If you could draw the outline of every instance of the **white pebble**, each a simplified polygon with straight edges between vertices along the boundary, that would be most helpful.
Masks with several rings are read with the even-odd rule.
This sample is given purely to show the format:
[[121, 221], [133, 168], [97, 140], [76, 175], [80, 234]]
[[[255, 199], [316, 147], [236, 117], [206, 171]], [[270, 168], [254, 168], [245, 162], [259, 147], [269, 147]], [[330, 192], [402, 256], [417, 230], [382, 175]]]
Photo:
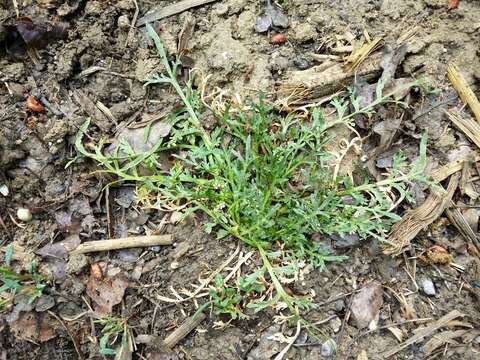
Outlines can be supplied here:
[[28, 222], [32, 220], [32, 215], [30, 210], [26, 208], [19, 208], [17, 211], [17, 215], [18, 219], [24, 222]]
[[435, 295], [436, 293], [435, 287], [433, 281], [429, 278], [426, 277], [421, 279], [420, 283], [423, 291], [426, 295], [431, 296]]
[[119, 28], [124, 29], [129, 29], [130, 27], [130, 21], [127, 15], [121, 15], [118, 19], [117, 23]]
[[3, 184], [1, 185], [0, 186], [0, 194], [1, 194], [6, 197], [7, 196], [9, 195], [9, 190], [7, 186], [8, 185]]

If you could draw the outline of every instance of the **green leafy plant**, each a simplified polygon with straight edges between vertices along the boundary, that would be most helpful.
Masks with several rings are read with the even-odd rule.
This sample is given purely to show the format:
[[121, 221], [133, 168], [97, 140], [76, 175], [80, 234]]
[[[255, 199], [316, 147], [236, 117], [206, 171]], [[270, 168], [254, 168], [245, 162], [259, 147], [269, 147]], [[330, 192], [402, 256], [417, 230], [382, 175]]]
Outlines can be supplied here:
[[[102, 326], [101, 335], [99, 342], [99, 350], [102, 355], [113, 355], [117, 354], [117, 349], [111, 348], [112, 344], [119, 342], [122, 344], [127, 341], [128, 335], [128, 329], [127, 320], [111, 316], [108, 316], [94, 321], [94, 323]], [[118, 340], [120, 336], [120, 342]]]
[[224, 284], [223, 278], [220, 273], [216, 275], [214, 286], [210, 287], [209, 293], [210, 295], [210, 302], [213, 307], [215, 314], [228, 314], [232, 320], [238, 319], [242, 319], [247, 318], [240, 309], [240, 305], [243, 299], [243, 297], [238, 293], [236, 289], [226, 287]]
[[[326, 149], [333, 140], [329, 130], [338, 125], [353, 126], [353, 119], [359, 115], [372, 115], [376, 106], [390, 102], [401, 104], [392, 97], [404, 88], [383, 95], [380, 84], [374, 102], [362, 108], [353, 92], [348, 98], [333, 100], [332, 105], [336, 111], [334, 119], [328, 121], [320, 109], [314, 109], [308, 119], [293, 115], [280, 115], [263, 98], [251, 103], [247, 111], [228, 108], [222, 113], [215, 113], [217, 123], [213, 131], [204, 127], [198, 116], [204, 109], [190, 83], [182, 87], [175, 76], [179, 61], [170, 64], [160, 39], [151, 26], [147, 25], [147, 30], [157, 48], [166, 72], [149, 80], [146, 85], [169, 84], [175, 89], [185, 106], [172, 121], [173, 127], [169, 138], [161, 140], [148, 153], [134, 154], [127, 144], [121, 144], [114, 154], [104, 155], [102, 142], [91, 152], [86, 150], [81, 140], [89, 125], [88, 120], [82, 127], [76, 142], [77, 148], [82, 155], [94, 159], [101, 164], [105, 172], [113, 174], [123, 181], [136, 182], [139, 204], [158, 209], [181, 207], [186, 215], [201, 210], [213, 220], [204, 227], [209, 232], [216, 231], [218, 240], [229, 235], [258, 250], [264, 265], [237, 285], [244, 289], [259, 290], [258, 277], [266, 277], [276, 291], [266, 301], [255, 298], [247, 305], [257, 311], [283, 303], [298, 319], [301, 310], [308, 310], [315, 306], [308, 298], [289, 295], [282, 284], [293, 279], [300, 268], [300, 263], [305, 260], [322, 270], [327, 262], [345, 260], [343, 256], [331, 256], [314, 234], [327, 238], [332, 235], [356, 234], [362, 239], [373, 237], [383, 242], [390, 227], [400, 217], [393, 212], [395, 205], [408, 196], [409, 184], [415, 181], [429, 182], [423, 173], [426, 161], [426, 138], [422, 137], [419, 158], [409, 165], [402, 153], [396, 156], [390, 173], [381, 181], [372, 183], [367, 176], [360, 185], [344, 174], [340, 176], [333, 168], [340, 166]], [[210, 301], [220, 313], [228, 313], [233, 317], [241, 317], [238, 306], [242, 300], [237, 293], [223, 287], [223, 279], [222, 284], [210, 292]], [[158, 153], [166, 150], [182, 150], [175, 154], [175, 163], [167, 174], [158, 170], [157, 163]], [[418, 82], [413, 82], [405, 87], [416, 86]]]
[[13, 255], [13, 247], [7, 249], [5, 259], [6, 267], [0, 267], [0, 280], [1, 284], [0, 289], [0, 294], [4, 297], [0, 302], [0, 310], [4, 309], [4, 306], [12, 302], [18, 294], [22, 294], [28, 296], [28, 302], [31, 303], [41, 297], [46, 286], [46, 278], [37, 272], [37, 263], [35, 260], [30, 263], [27, 273], [23, 274], [18, 274], [10, 268], [11, 259]]

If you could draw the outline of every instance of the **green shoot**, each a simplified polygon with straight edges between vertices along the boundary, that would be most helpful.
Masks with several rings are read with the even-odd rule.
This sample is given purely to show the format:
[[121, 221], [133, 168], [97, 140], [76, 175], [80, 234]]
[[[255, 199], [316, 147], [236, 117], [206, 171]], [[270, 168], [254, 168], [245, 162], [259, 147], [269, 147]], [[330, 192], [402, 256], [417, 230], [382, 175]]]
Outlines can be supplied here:
[[118, 351], [110, 346], [116, 343], [119, 337], [121, 338], [120, 343], [127, 339], [128, 331], [127, 320], [109, 316], [106, 317], [94, 321], [94, 323], [103, 326], [101, 332], [102, 335], [99, 340], [100, 354], [105, 355], [115, 355]]
[[[37, 272], [37, 266], [35, 261], [32, 261], [26, 274], [19, 274], [13, 271], [9, 266], [5, 267], [0, 267], [0, 294], [2, 298], [0, 301], [0, 311], [8, 304], [12, 303], [14, 299], [18, 294], [22, 294], [28, 296], [28, 302], [31, 303], [41, 297], [46, 286], [45, 281], [46, 281], [45, 277]], [[10, 263], [12, 255], [7, 248], [6, 258], [5, 261], [7, 265]]]

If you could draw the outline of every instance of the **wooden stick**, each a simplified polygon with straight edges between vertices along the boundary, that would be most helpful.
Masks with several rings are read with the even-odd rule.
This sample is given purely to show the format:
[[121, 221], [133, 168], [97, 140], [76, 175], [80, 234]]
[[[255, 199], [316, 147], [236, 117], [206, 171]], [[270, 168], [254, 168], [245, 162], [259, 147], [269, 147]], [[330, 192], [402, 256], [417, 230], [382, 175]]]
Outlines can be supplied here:
[[[433, 180], [437, 182], [443, 181], [444, 180], [449, 176], [461, 170], [464, 165], [463, 165], [467, 157], [463, 157], [461, 158], [453, 161], [449, 163], [434, 170], [431, 175]], [[475, 162], [480, 162], [480, 156], [475, 157]]]
[[450, 321], [456, 318], [464, 315], [457, 310], [454, 310], [444, 316], [434, 323], [418, 331], [415, 335], [411, 337], [403, 343], [397, 346], [383, 354], [383, 358], [388, 358], [392, 356], [398, 352], [415, 343], [432, 334], [437, 330], [441, 328], [446, 325]]
[[466, 80], [460, 72], [458, 68], [455, 64], [451, 63], [448, 67], [447, 71], [447, 75], [453, 86], [455, 88], [463, 102], [469, 105], [477, 120], [480, 124], [480, 103], [479, 101], [468, 84]]
[[163, 7], [157, 10], [148, 11], [147, 14], [138, 20], [137, 26], [141, 26], [151, 22], [165, 18], [182, 12], [194, 7], [196, 7], [207, 4], [218, 0], [184, 0], [179, 2]]
[[164, 346], [169, 347], [167, 348], [172, 348], [186, 336], [202, 322], [206, 317], [205, 313], [200, 313], [189, 318], [179, 327], [166, 337], [163, 342]]
[[154, 235], [152, 236], [147, 236], [131, 237], [115, 239], [91, 241], [80, 244], [77, 248], [71, 251], [70, 254], [82, 254], [92, 252], [106, 251], [113, 250], [137, 247], [147, 247], [159, 245], [171, 245], [174, 241], [173, 235]]

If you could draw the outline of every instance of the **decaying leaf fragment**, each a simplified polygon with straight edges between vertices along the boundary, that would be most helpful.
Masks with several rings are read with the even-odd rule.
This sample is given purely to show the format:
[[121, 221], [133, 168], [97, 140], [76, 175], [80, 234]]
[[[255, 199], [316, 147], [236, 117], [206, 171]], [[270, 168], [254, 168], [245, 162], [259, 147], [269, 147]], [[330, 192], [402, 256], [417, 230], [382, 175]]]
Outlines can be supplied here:
[[16, 338], [23, 340], [39, 342], [45, 342], [55, 337], [56, 326], [54, 326], [55, 322], [51, 315], [47, 313], [37, 313], [33, 311], [23, 312], [17, 320], [13, 321], [10, 325], [10, 330]]
[[111, 277], [106, 276], [100, 279], [94, 270], [90, 275], [90, 276], [87, 282], [86, 293], [92, 299], [94, 306], [95, 312], [100, 318], [111, 313], [114, 305], [118, 304], [122, 301], [125, 291], [128, 286], [128, 282], [121, 274]]
[[19, 57], [24, 56], [28, 48], [40, 49], [44, 48], [50, 43], [66, 38], [68, 27], [68, 23], [58, 22], [34, 21], [28, 17], [21, 17], [16, 19], [14, 23], [8, 24], [0, 24], [0, 43], [4, 41], [7, 52], [14, 56]]

